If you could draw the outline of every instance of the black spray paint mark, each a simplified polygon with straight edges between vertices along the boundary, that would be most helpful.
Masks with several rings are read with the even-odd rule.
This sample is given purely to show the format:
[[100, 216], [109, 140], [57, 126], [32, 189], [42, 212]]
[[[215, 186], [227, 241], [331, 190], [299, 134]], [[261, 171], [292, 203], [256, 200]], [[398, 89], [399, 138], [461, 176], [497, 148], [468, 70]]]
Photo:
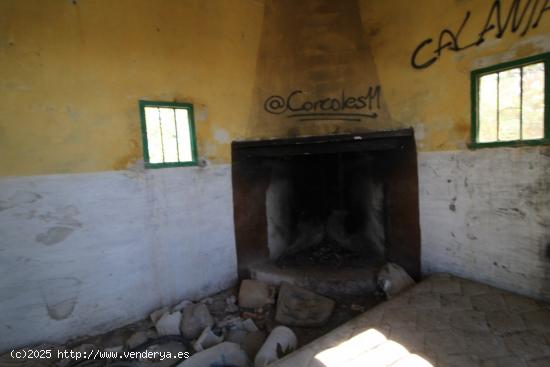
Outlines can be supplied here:
[[451, 203], [449, 205], [449, 210], [453, 212], [457, 211], [456, 210], [456, 203], [457, 197], [455, 197], [457, 196], [453, 197]]
[[460, 41], [462, 32], [467, 24], [471, 14], [468, 10], [462, 23], [455, 33], [449, 29], [445, 29], [440, 32], [436, 47], [428, 56], [421, 57], [420, 53], [428, 46], [435, 42], [431, 37], [421, 42], [412, 53], [411, 62], [412, 68], [421, 69], [426, 68], [438, 61], [444, 50], [458, 52], [473, 47], [479, 46], [486, 41], [486, 36], [489, 32], [496, 31], [495, 38], [501, 38], [509, 29], [513, 34], [522, 29], [520, 36], [525, 36], [530, 29], [537, 28], [545, 12], [550, 10], [550, 0], [526, 0], [522, 9], [521, 4], [523, 0], [513, 0], [507, 14], [503, 17], [501, 0], [495, 0], [492, 5], [484, 25], [479, 33], [477, 39], [465, 45]]
[[374, 109], [380, 109], [380, 102], [381, 86], [369, 87], [365, 95], [355, 96], [346, 96], [344, 90], [341, 94], [340, 98], [329, 97], [311, 101], [307, 100], [302, 102], [298, 101], [304, 95], [304, 91], [298, 90], [293, 91], [285, 98], [278, 95], [273, 95], [267, 98], [264, 103], [264, 110], [272, 114], [281, 114], [288, 112], [287, 118], [293, 118], [302, 121], [325, 120], [356, 121], [360, 121], [364, 118], [375, 118], [379, 115], [375, 112], [370, 112]]

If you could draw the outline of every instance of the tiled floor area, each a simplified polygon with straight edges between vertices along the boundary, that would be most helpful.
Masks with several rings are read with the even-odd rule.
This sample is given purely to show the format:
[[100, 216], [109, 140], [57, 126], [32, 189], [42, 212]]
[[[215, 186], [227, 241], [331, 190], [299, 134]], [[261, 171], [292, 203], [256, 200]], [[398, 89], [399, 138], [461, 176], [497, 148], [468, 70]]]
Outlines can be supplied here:
[[550, 367], [550, 305], [475, 282], [444, 274], [432, 276], [397, 297], [378, 306], [272, 365], [279, 367], [306, 367], [398, 366], [477, 367]]

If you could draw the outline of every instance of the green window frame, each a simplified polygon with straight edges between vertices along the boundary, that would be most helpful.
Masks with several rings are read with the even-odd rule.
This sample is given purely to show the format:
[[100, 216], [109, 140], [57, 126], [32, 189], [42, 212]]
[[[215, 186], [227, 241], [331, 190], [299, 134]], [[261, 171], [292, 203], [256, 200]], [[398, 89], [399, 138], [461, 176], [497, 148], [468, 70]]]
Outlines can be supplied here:
[[[469, 147], [473, 149], [489, 147], [522, 146], [550, 144], [550, 52], [542, 54], [508, 62], [472, 71], [471, 76], [471, 142]], [[539, 63], [544, 63], [544, 88], [543, 138], [529, 139], [523, 139], [523, 67]], [[512, 69], [520, 69], [519, 114], [519, 132], [520, 138], [512, 140], [499, 140], [500, 129], [498, 124], [501, 113], [498, 106], [499, 101], [498, 82], [500, 74], [496, 73], [506, 72]], [[480, 118], [480, 108], [479, 104], [480, 90], [480, 78], [491, 74], [497, 74], [497, 102], [496, 119], [497, 123], [496, 132], [496, 141], [479, 142]]]
[[[190, 166], [194, 166], [198, 165], [197, 156], [197, 150], [194, 120], [193, 105], [189, 103], [182, 103], [139, 100], [139, 104], [141, 123], [142, 141], [144, 162], [146, 168], [157, 168]], [[170, 117], [162, 122], [162, 115]], [[155, 108], [158, 112], [158, 117], [153, 117], [155, 113]], [[167, 126], [171, 129], [173, 124], [173, 130], [166, 129]], [[165, 134], [163, 134], [163, 125], [165, 128]], [[158, 125], [158, 129], [153, 128]], [[148, 125], [150, 130], [148, 135]], [[149, 115], [149, 121], [146, 119]], [[154, 137], [155, 142], [152, 141]]]

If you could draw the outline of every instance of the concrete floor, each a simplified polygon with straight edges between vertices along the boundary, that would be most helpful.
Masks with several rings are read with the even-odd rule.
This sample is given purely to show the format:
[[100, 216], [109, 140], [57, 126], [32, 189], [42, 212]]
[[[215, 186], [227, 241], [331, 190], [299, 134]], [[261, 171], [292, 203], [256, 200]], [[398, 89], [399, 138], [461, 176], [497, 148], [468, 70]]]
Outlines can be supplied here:
[[479, 283], [448, 275], [442, 274], [430, 277], [399, 296], [378, 306], [275, 363], [273, 367], [333, 367], [370, 366], [420, 366], [517, 367], [550, 367], [550, 305]]

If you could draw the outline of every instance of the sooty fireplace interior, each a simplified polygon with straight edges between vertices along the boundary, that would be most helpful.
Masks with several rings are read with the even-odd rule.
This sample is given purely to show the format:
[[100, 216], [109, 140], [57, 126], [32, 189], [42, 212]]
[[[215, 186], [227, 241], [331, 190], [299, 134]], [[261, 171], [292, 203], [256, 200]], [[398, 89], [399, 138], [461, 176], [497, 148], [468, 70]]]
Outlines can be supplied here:
[[418, 184], [415, 140], [412, 129], [393, 131], [269, 140], [232, 142], [232, 172], [236, 239], [239, 276], [244, 277], [250, 276], [271, 282], [286, 281], [308, 286], [322, 293], [358, 293], [371, 290], [375, 287], [374, 276], [381, 265], [389, 261], [402, 265], [414, 278], [420, 277], [420, 240], [418, 210]]

